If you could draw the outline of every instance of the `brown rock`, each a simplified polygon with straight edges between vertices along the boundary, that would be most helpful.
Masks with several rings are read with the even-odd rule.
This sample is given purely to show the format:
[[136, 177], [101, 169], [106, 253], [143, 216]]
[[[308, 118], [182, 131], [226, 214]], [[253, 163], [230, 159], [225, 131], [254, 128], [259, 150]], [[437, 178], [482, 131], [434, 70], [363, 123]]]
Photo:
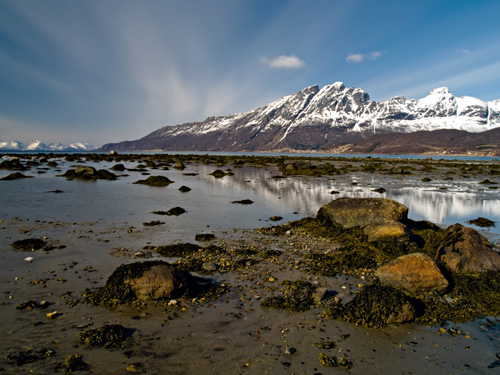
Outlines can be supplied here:
[[377, 270], [376, 274], [382, 285], [396, 288], [405, 289], [411, 292], [421, 293], [422, 292], [430, 292], [434, 290], [442, 293], [448, 286], [448, 282], [439, 269], [435, 262], [428, 256], [422, 253], [415, 253], [402, 256], [384, 265]]
[[347, 228], [358, 226], [363, 227], [373, 224], [381, 224], [396, 221], [401, 221], [407, 219], [408, 208], [398, 202], [384, 198], [340, 198], [331, 202], [320, 208], [317, 214], [317, 218], [322, 222], [329, 224], [337, 224]]
[[379, 224], [372, 224], [364, 228], [363, 233], [368, 236], [368, 241], [378, 241], [389, 240], [402, 237], [407, 235], [406, 230], [406, 226], [401, 223], [396, 221]]
[[463, 226], [459, 224], [455, 224], [447, 228], [446, 236], [438, 247], [435, 258], [436, 262], [444, 264], [452, 273], [477, 272], [500, 271], [500, 254], [491, 249], [491, 244], [473, 228]]
[[153, 266], [139, 277], [130, 281], [130, 285], [137, 299], [143, 301], [172, 298], [179, 294], [183, 294], [187, 287], [188, 281], [182, 274], [174, 269], [167, 263]]

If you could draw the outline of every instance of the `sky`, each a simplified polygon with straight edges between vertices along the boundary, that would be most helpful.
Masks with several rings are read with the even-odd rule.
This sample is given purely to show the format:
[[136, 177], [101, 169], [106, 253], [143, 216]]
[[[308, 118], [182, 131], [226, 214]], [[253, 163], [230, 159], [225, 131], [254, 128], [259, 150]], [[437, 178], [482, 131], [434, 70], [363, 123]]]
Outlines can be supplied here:
[[324, 86], [341, 80], [348, 87], [358, 87], [367, 91], [372, 100], [383, 101], [398, 95], [416, 99], [424, 97], [434, 88], [445, 86], [456, 96], [468, 95], [487, 101], [500, 99], [500, 1], [424, 0], [414, 1], [388, 0], [116, 0], [0, 0], [0, 140], [30, 143], [35, 140], [65, 143], [86, 142], [98, 147], [106, 143], [138, 139], [161, 127], [202, 120], [207, 117], [248, 111], [313, 85]]

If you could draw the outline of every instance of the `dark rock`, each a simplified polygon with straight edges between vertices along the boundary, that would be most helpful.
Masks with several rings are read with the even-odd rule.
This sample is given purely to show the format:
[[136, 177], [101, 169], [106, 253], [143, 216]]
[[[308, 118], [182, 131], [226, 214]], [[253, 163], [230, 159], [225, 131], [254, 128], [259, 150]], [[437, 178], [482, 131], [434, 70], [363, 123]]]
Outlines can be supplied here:
[[469, 220], [468, 223], [471, 224], [481, 227], [490, 227], [495, 226], [495, 222], [483, 217], [478, 217], [478, 218], [473, 220]]
[[386, 189], [381, 187], [382, 188], [373, 189], [372, 191], [382, 194], [386, 192], [387, 191]]
[[152, 221], [148, 222], [144, 222], [143, 225], [146, 226], [156, 226], [165, 224], [165, 222], [157, 221]]
[[269, 220], [274, 221], [279, 221], [283, 219], [283, 217], [279, 216], [271, 216], [269, 219]]
[[195, 240], [198, 241], [210, 241], [215, 239], [215, 235], [211, 233], [202, 233], [200, 234], [196, 234], [195, 236]]
[[89, 166], [76, 165], [74, 170], [68, 170], [61, 176], [70, 179], [95, 180], [99, 179], [112, 180], [117, 180], [117, 176], [108, 171], [103, 169], [98, 171], [94, 168]]
[[247, 205], [255, 203], [252, 200], [248, 199], [243, 199], [245, 200], [234, 201], [230, 202], [234, 204], [238, 204]]
[[125, 166], [122, 164], [118, 164], [114, 165], [111, 169], [115, 171], [123, 171], [125, 170]]
[[317, 214], [317, 219], [326, 224], [338, 224], [345, 228], [349, 228], [357, 226], [361, 227], [365, 227], [371, 224], [383, 224], [389, 222], [407, 220], [408, 209], [407, 207], [395, 201], [383, 198], [339, 198], [320, 208]]
[[161, 187], [166, 186], [173, 183], [173, 181], [169, 180], [167, 177], [163, 176], [151, 176], [144, 180], [140, 180], [133, 183], [136, 184], [141, 184], [145, 185]]
[[33, 178], [33, 176], [27, 176], [19, 172], [14, 173], [10, 174], [9, 175], [5, 177], [0, 179], [1, 180], [7, 181], [10, 180], [16, 180], [28, 178]]
[[45, 240], [35, 238], [31, 238], [29, 239], [25, 239], [16, 241], [11, 244], [12, 247], [17, 250], [26, 251], [34, 251], [42, 248], [48, 244], [44, 241]]
[[166, 215], [171, 216], [171, 215], [176, 216], [178, 216], [185, 213], [187, 211], [181, 207], [176, 207], [169, 209], [166, 213]]
[[391, 287], [404, 289], [413, 293], [424, 293], [431, 292], [435, 290], [439, 292], [444, 292], [449, 284], [444, 276], [439, 269], [435, 262], [428, 256], [422, 253], [415, 253], [402, 256], [382, 266], [376, 271], [376, 275], [379, 279], [382, 285]]
[[500, 271], [500, 254], [491, 249], [491, 245], [485, 238], [472, 228], [463, 226], [459, 224], [454, 224], [446, 229], [446, 235], [438, 247], [435, 258], [436, 262], [443, 264], [451, 273], [474, 272]]
[[166, 257], [185, 257], [189, 255], [197, 252], [200, 250], [200, 246], [195, 244], [187, 243], [181, 243], [177, 244], [162, 246], [153, 247], [154, 251], [155, 249], [159, 255]]
[[178, 190], [184, 193], [187, 192], [191, 191], [191, 188], [188, 187], [183, 185], [184, 186], [181, 186]]
[[18, 160], [5, 160], [0, 163], [0, 169], [13, 170], [26, 170], [27, 168], [21, 164]]
[[225, 176], [226, 176], [226, 172], [222, 171], [223, 170], [218, 169], [208, 175], [211, 175], [216, 178], [221, 178]]
[[484, 180], [478, 183], [480, 184], [489, 185], [496, 184], [496, 183], [491, 181], [487, 179]]

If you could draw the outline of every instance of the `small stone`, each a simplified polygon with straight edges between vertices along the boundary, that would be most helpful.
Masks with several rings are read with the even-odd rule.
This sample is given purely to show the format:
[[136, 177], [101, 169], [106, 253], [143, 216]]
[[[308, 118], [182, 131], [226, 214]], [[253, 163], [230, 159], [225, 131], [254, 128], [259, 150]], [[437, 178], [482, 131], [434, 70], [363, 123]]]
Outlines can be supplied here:
[[46, 315], [48, 319], [52, 319], [60, 315], [61, 314], [57, 311], [52, 311], [54, 312], [47, 313]]
[[202, 265], [202, 267], [205, 271], [210, 272], [215, 272], [218, 268], [216, 264], [212, 262], [204, 262]]

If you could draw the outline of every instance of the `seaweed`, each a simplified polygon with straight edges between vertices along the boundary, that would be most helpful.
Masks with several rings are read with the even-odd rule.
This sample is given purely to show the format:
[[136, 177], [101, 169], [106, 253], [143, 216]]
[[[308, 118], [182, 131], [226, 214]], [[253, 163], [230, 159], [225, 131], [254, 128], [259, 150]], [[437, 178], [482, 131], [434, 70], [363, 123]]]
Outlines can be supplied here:
[[79, 338], [80, 342], [85, 343], [90, 347], [100, 347], [109, 348], [116, 347], [122, 342], [132, 335], [133, 330], [122, 326], [118, 324], [111, 324], [109, 325], [104, 325], [94, 330], [89, 329], [79, 333]]
[[18, 240], [12, 243], [11, 245], [14, 249], [22, 251], [34, 251], [42, 248], [48, 244], [44, 241], [44, 240], [36, 238], [30, 238], [28, 239]]
[[[364, 287], [361, 291], [353, 300], [344, 305], [333, 306], [327, 309], [323, 314], [329, 319], [343, 320], [358, 325], [363, 325], [368, 327], [383, 328], [389, 324], [401, 320], [412, 320], [418, 307], [418, 301], [409, 297], [401, 291], [388, 287], [376, 285]], [[397, 319], [400, 317], [404, 319]]]
[[285, 280], [279, 284], [285, 287], [284, 294], [281, 296], [269, 297], [263, 300], [260, 305], [264, 308], [273, 308], [281, 310], [286, 310], [292, 312], [301, 312], [309, 310], [312, 305], [314, 305], [313, 293], [316, 288], [309, 282], [301, 280], [290, 282], [292, 281]]
[[495, 226], [495, 222], [486, 218], [480, 217], [477, 218], [473, 220], [469, 220], [468, 223], [471, 224], [481, 227], [490, 227]]
[[77, 371], [85, 371], [89, 370], [90, 366], [83, 360], [83, 356], [79, 354], [75, 354], [70, 356], [57, 366], [56, 365], [56, 369], [61, 370], [66, 374], [67, 373], [71, 373]]
[[345, 357], [339, 357], [326, 355], [322, 353], [319, 354], [319, 359], [321, 366], [328, 367], [343, 367], [346, 369], [351, 369], [353, 366], [353, 362], [347, 358]]

